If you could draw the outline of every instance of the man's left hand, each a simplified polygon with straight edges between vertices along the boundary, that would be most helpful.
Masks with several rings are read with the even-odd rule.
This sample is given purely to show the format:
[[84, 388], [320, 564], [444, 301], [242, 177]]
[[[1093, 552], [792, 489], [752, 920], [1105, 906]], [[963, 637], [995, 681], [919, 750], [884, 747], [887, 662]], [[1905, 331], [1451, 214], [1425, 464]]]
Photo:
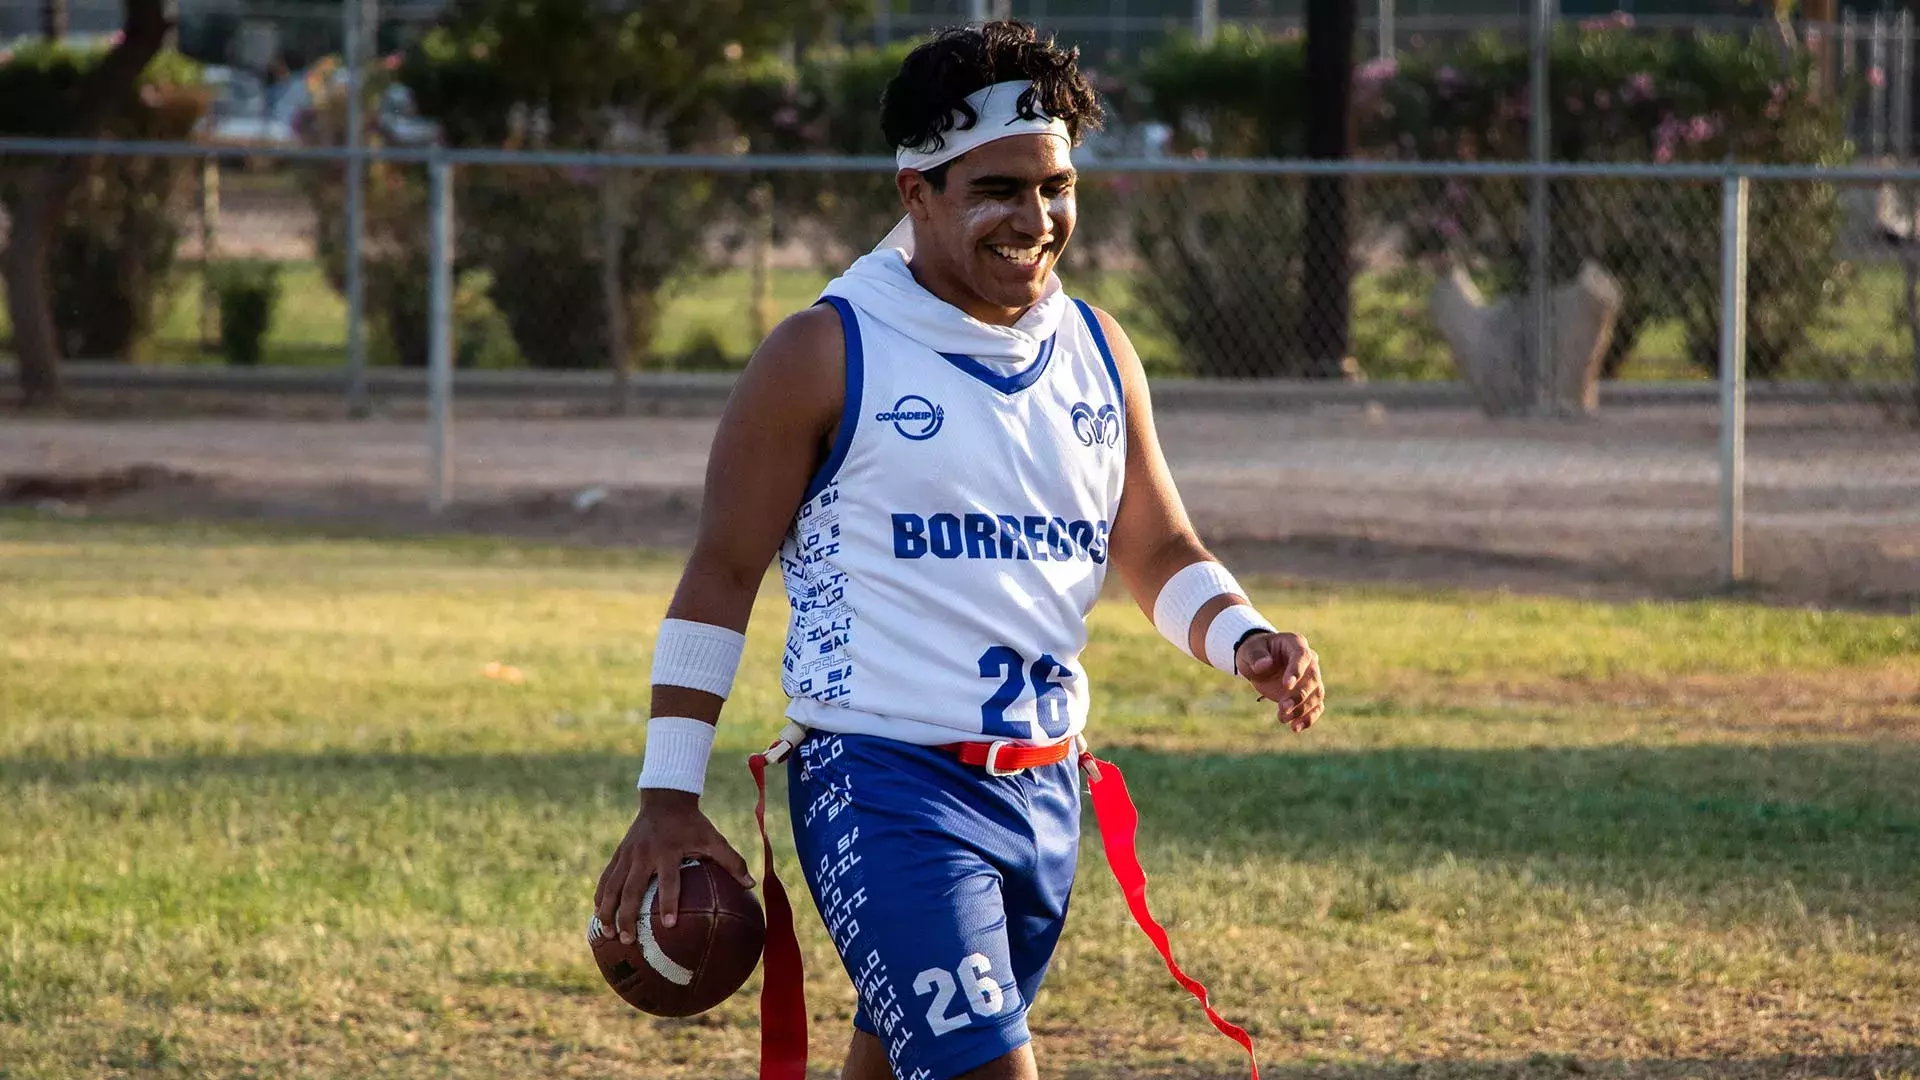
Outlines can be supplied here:
[[1294, 632], [1254, 634], [1245, 639], [1236, 650], [1237, 671], [1252, 684], [1262, 697], [1277, 704], [1277, 719], [1297, 732], [1306, 730], [1320, 717], [1324, 709], [1325, 695], [1318, 658], [1303, 636]]

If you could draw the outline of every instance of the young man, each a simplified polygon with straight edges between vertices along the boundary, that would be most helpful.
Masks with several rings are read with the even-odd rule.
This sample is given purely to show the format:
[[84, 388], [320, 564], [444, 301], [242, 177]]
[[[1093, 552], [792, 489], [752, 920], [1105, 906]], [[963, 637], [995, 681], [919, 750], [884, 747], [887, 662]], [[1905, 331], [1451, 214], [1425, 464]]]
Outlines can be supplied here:
[[598, 885], [596, 913], [630, 942], [646, 884], [657, 875], [663, 922], [673, 919], [682, 857], [707, 856], [750, 884], [747, 865], [698, 809], [715, 722], [734, 675], [753, 599], [777, 552], [792, 606], [784, 670], [790, 718], [809, 732], [790, 759], [789, 786], [795, 840], [811, 891], [859, 994], [847, 1080], [1013, 1080], [1037, 1076], [1025, 1019], [1062, 927], [1076, 864], [1080, 805], [1072, 746], [1087, 721], [1086, 623], [1110, 564], [1174, 646], [1250, 683], [1296, 732], [1312, 725], [1324, 706], [1317, 659], [1300, 635], [1274, 632], [1194, 535], [1157, 445], [1144, 372], [1124, 332], [1108, 315], [1064, 296], [1053, 269], [1076, 224], [1072, 148], [1101, 115], [1075, 58], [1019, 22], [944, 32], [911, 53], [885, 93], [882, 126], [897, 152], [902, 225], [826, 290], [822, 303], [781, 323], [757, 351], [730, 399], [711, 453], [700, 533], [658, 641], [639, 812]]

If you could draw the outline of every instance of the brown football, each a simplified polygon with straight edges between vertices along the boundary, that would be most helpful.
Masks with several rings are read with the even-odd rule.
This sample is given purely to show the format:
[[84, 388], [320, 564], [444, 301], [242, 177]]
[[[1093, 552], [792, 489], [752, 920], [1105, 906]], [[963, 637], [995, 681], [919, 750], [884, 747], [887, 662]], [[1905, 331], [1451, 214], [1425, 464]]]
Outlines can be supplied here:
[[765, 933], [764, 915], [757, 899], [728, 873], [708, 862], [689, 858], [682, 862], [677, 924], [669, 928], [660, 922], [657, 878], [649, 881], [636, 922], [637, 939], [632, 945], [622, 943], [614, 929], [592, 916], [587, 937], [600, 972], [617, 994], [636, 1009], [659, 1017], [684, 1017], [707, 1011], [734, 994], [752, 973], [761, 955]]

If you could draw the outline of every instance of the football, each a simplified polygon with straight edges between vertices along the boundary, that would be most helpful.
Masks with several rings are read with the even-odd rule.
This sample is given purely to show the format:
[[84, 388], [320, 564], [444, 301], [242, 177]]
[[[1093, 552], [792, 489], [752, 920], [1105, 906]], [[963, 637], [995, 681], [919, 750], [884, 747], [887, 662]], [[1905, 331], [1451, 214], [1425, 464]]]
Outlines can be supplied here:
[[677, 924], [669, 928], [660, 922], [657, 877], [648, 883], [636, 921], [636, 942], [623, 944], [613, 927], [592, 916], [587, 935], [599, 971], [618, 995], [636, 1009], [658, 1017], [684, 1017], [707, 1011], [734, 994], [757, 966], [765, 938], [765, 917], [755, 896], [725, 871], [704, 860], [688, 859], [682, 862]]

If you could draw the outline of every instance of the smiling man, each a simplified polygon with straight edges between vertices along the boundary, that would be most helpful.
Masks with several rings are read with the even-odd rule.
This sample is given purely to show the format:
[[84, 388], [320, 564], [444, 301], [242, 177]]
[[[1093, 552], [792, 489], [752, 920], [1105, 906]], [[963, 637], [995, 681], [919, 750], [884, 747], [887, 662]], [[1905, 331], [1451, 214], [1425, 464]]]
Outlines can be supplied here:
[[791, 604], [782, 683], [789, 697], [790, 801], [796, 844], [812, 895], [859, 995], [845, 1077], [851, 1080], [1023, 1080], [1037, 1076], [1026, 1019], [1064, 923], [1077, 857], [1080, 808], [1074, 749], [1089, 716], [1085, 626], [1110, 565], [1177, 649], [1248, 682], [1295, 732], [1311, 726], [1324, 707], [1318, 660], [1300, 635], [1276, 632], [1194, 535], [1157, 445], [1144, 373], [1125, 334], [1109, 315], [1065, 296], [1053, 270], [1077, 223], [1072, 149], [1102, 115], [1075, 58], [1018, 21], [944, 32], [912, 52], [886, 90], [881, 126], [895, 147], [903, 221], [826, 289], [820, 304], [781, 323], [756, 353], [730, 400], [711, 454], [700, 533], [658, 641], [639, 813], [599, 882], [596, 912], [630, 942], [647, 883], [658, 874], [662, 921], [672, 920], [682, 857], [708, 856], [748, 882], [746, 865], [698, 808], [715, 724], [733, 681], [754, 596], [766, 568], [777, 555]]

